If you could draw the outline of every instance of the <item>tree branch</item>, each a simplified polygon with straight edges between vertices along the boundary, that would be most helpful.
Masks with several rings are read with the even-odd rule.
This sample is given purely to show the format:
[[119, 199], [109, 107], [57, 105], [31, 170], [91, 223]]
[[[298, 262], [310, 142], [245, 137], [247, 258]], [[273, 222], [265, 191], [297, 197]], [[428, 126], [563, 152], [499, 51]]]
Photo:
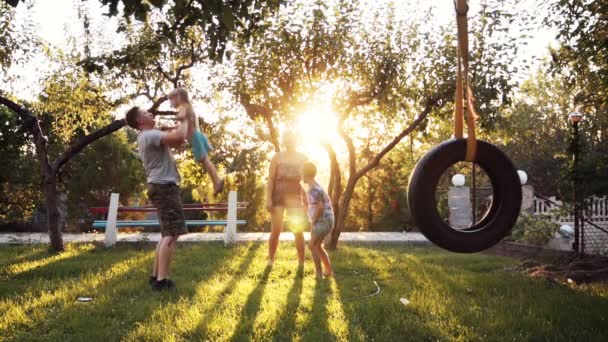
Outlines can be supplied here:
[[250, 103], [248, 96], [241, 94], [240, 98], [240, 102], [246, 111], [249, 117], [254, 120], [259, 117], [262, 117], [266, 123], [268, 130], [269, 130], [270, 140], [276, 152], [280, 152], [280, 146], [278, 137], [278, 133], [274, 124], [272, 120], [273, 113], [271, 109], [265, 106]]
[[332, 146], [328, 143], [324, 141], [323, 145], [327, 152], [330, 160], [330, 168], [331, 176], [330, 183], [328, 186], [329, 195], [331, 199], [334, 204], [334, 211], [337, 211], [341, 194], [342, 188], [340, 166], [337, 159], [337, 155], [335, 151]]
[[174, 116], [178, 113], [174, 111], [167, 111], [153, 110], [150, 112], [156, 116]]
[[22, 126], [31, 133], [36, 150], [36, 154], [39, 160], [43, 178], [49, 176], [48, 172], [51, 170], [48, 159], [47, 139], [44, 135], [40, 126], [40, 123], [37, 117], [24, 107], [14, 102], [7, 98], [0, 96], [0, 103], [18, 115], [22, 120]]
[[[73, 157], [81, 151], [88, 145], [99, 139], [123, 128], [126, 124], [125, 119], [117, 119], [108, 125], [97, 130], [81, 138], [62, 153], [51, 165], [51, 170], [55, 173], [59, 171], [63, 165], [64, 165]], [[155, 111], [163, 102], [167, 100], [167, 96], [162, 96], [147, 110], [151, 112]]]
[[436, 95], [426, 99], [424, 109], [415, 120], [389, 143], [377, 154], [374, 157], [371, 161], [356, 173], [355, 179], [359, 179], [369, 171], [379, 165], [381, 159], [401, 141], [405, 136], [409, 134], [421, 124], [432, 110], [443, 105], [440, 95]]
[[340, 120], [338, 127], [338, 132], [341, 137], [344, 141], [347, 147], [349, 156], [349, 179], [356, 174], [356, 153], [353, 141], [348, 134], [344, 129], [343, 125], [345, 120]]

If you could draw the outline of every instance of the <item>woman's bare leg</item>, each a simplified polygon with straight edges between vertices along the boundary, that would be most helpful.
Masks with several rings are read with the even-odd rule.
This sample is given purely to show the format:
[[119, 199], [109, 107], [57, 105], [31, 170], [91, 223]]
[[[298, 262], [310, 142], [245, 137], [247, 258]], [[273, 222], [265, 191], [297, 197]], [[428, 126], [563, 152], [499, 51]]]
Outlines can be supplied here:
[[270, 264], [274, 263], [277, 248], [278, 248], [279, 239], [283, 226], [284, 207], [273, 207], [271, 214], [271, 233], [269, 239], [269, 252], [268, 263]]
[[304, 265], [306, 244], [303, 232], [309, 230], [309, 225], [310, 223], [305, 209], [301, 208], [293, 208], [288, 210], [287, 215], [292, 217], [296, 217], [294, 223], [296, 226], [292, 228], [294, 235], [294, 239], [300, 267]]

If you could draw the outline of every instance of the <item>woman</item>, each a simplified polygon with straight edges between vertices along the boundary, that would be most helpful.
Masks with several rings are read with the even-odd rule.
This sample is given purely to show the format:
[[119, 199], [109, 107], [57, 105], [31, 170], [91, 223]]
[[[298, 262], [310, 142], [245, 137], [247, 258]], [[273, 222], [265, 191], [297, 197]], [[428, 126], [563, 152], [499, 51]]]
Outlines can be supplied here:
[[303, 233], [307, 228], [308, 222], [305, 209], [307, 205], [307, 199], [300, 183], [301, 179], [301, 168], [308, 159], [296, 150], [296, 139], [293, 134], [285, 133], [282, 140], [284, 150], [276, 153], [273, 157], [270, 164], [267, 191], [267, 208], [271, 214], [271, 234], [269, 240], [269, 257], [268, 264], [273, 265], [280, 235], [283, 228], [284, 215], [287, 215], [289, 229], [295, 234], [295, 242], [300, 266], [304, 265], [305, 245]]

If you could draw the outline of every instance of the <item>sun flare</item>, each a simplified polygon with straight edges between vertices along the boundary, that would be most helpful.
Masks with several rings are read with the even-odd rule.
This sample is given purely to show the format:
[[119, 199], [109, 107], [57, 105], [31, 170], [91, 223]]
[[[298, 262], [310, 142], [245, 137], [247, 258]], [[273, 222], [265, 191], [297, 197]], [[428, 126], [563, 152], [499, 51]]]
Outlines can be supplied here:
[[304, 141], [314, 140], [319, 143], [323, 143], [330, 142], [336, 136], [337, 121], [336, 114], [329, 108], [319, 107], [321, 108], [307, 110], [298, 116], [296, 123], [296, 128], [297, 132]]
[[329, 177], [329, 162], [327, 152], [323, 144], [329, 144], [336, 150], [341, 150], [341, 142], [337, 130], [337, 126], [338, 122], [336, 113], [332, 110], [331, 105], [328, 100], [328, 103], [323, 103], [314, 107], [312, 106], [302, 111], [295, 119], [293, 128], [300, 139], [300, 151], [306, 155], [310, 160], [316, 164], [318, 172], [316, 179], [325, 185]]

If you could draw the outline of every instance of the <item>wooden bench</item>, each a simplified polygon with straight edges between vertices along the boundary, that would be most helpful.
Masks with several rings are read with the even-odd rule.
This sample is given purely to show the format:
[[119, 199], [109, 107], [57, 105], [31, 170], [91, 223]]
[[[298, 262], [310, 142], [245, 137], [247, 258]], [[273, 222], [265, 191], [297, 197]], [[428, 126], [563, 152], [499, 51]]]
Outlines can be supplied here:
[[[118, 206], [119, 193], [112, 193], [108, 207], [93, 207], [89, 208], [89, 212], [93, 214], [107, 214], [107, 220], [95, 220], [92, 225], [93, 228], [105, 230], [105, 245], [108, 247], [115, 245], [117, 240], [117, 232], [119, 228], [130, 227], [157, 227], [160, 225], [158, 220], [117, 220], [118, 212], [156, 212], [156, 208], [152, 206], [132, 207]], [[236, 243], [237, 238], [236, 229], [237, 225], [245, 225], [246, 221], [237, 219], [237, 211], [245, 209], [249, 203], [245, 202], [237, 202], [237, 191], [230, 191], [229, 196], [228, 203], [202, 204], [184, 204], [184, 211], [223, 211], [227, 212], [227, 220], [186, 220], [186, 227], [219, 226], [224, 226], [224, 241], [225, 245], [231, 245]]]

